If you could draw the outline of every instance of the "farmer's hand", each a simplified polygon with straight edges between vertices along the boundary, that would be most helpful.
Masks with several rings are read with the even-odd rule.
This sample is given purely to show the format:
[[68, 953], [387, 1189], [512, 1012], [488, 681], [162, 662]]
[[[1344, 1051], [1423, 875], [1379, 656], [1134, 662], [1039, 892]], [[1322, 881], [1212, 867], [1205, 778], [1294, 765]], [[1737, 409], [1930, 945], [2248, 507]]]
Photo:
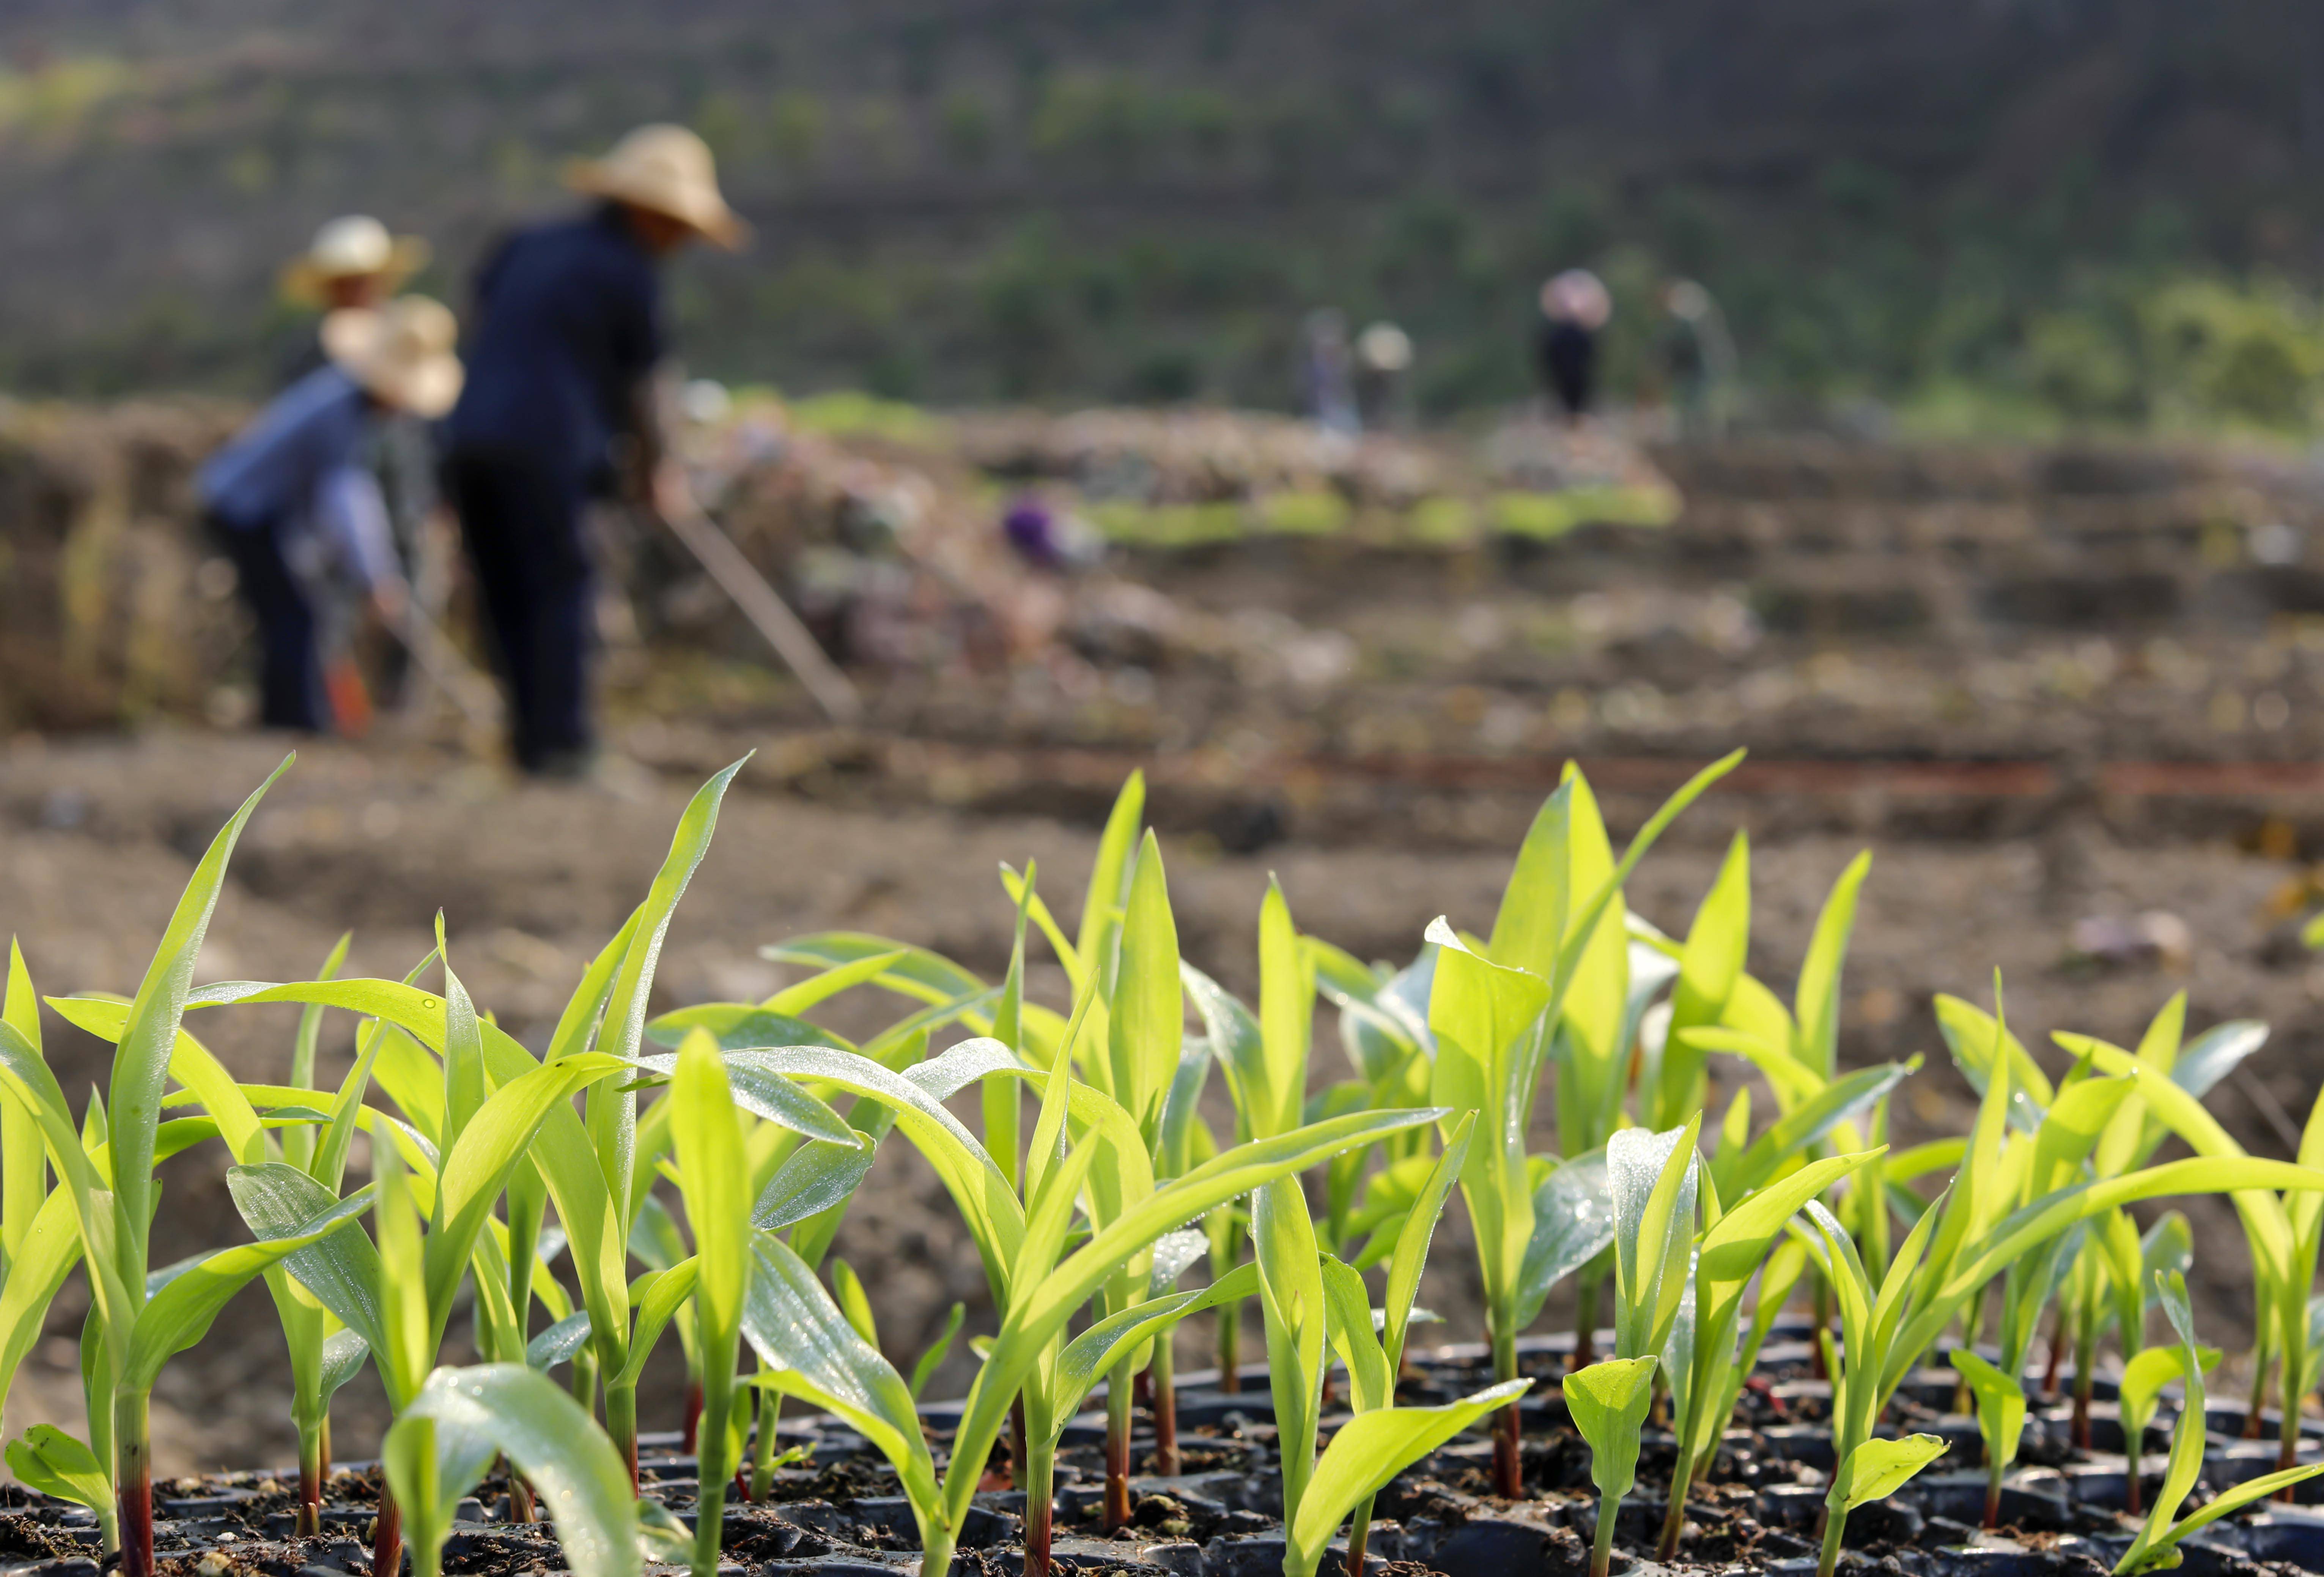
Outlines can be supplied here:
[[401, 627], [409, 601], [407, 583], [400, 577], [382, 580], [370, 589], [369, 600], [372, 610], [383, 624], [398, 628]]
[[694, 514], [698, 509], [682, 468], [674, 460], [665, 459], [655, 467], [650, 478], [650, 501], [655, 511], [665, 522]]

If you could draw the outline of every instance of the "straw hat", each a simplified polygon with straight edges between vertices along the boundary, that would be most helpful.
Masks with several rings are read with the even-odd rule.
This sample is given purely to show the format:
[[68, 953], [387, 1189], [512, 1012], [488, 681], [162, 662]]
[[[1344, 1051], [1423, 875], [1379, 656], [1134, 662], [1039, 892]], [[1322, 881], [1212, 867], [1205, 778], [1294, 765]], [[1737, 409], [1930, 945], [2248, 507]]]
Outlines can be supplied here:
[[458, 397], [465, 372], [454, 351], [457, 332], [454, 314], [441, 303], [424, 295], [398, 298], [379, 309], [348, 308], [326, 316], [319, 330], [323, 348], [333, 363], [364, 388], [392, 404], [430, 421], [447, 413]]
[[1545, 316], [1554, 321], [1571, 322], [1589, 330], [1600, 329], [1610, 318], [1613, 303], [1606, 286], [1595, 274], [1587, 269], [1576, 268], [1564, 271], [1548, 281], [1542, 288], [1539, 303]]
[[747, 227], [727, 205], [718, 188], [713, 154], [700, 136], [681, 125], [661, 124], [646, 125], [628, 133], [602, 160], [577, 162], [567, 169], [567, 184], [576, 190], [632, 204], [679, 220], [722, 247], [737, 250], [747, 236]]
[[326, 283], [338, 279], [379, 275], [389, 291], [425, 265], [430, 255], [427, 242], [416, 237], [393, 237], [381, 221], [367, 215], [354, 215], [333, 219], [319, 227], [307, 251], [292, 260], [283, 270], [281, 282], [286, 295], [309, 302], [321, 299]]

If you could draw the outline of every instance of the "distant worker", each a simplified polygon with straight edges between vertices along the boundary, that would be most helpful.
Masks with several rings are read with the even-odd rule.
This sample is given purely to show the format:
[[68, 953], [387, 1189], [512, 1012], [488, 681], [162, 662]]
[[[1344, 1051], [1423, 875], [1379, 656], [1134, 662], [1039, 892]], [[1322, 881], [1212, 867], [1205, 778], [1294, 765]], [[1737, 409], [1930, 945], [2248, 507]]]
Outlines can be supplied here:
[[1660, 348], [1661, 369], [1667, 380], [1681, 436], [1693, 441], [1723, 437], [1736, 367], [1735, 351], [1721, 312], [1705, 287], [1689, 279], [1669, 283], [1662, 292], [1665, 320]]
[[1351, 354], [1345, 317], [1338, 309], [1323, 308], [1309, 313], [1303, 325], [1301, 373], [1303, 394], [1308, 417], [1328, 431], [1352, 434], [1361, 430], [1352, 388]]
[[[351, 215], [331, 219], [317, 231], [308, 248], [285, 265], [279, 280], [283, 296], [295, 304], [325, 312], [380, 306], [429, 261], [429, 244], [416, 237], [394, 237], [379, 219], [366, 215]], [[310, 337], [302, 344], [287, 370], [286, 383], [294, 382], [326, 364], [328, 358], [318, 338]]]
[[1392, 322], [1379, 321], [1368, 326], [1358, 337], [1355, 348], [1355, 393], [1358, 413], [1366, 429], [1383, 430], [1401, 428], [1408, 423], [1410, 413], [1406, 376], [1413, 358], [1413, 344], [1405, 331]]
[[450, 410], [462, 387], [453, 316], [440, 302], [409, 296], [379, 309], [343, 308], [324, 320], [320, 339], [330, 360], [281, 394], [198, 472], [197, 486], [208, 528], [237, 571], [238, 587], [258, 624], [261, 655], [260, 721], [264, 726], [314, 732], [354, 729], [360, 720], [361, 692], [327, 681], [326, 652], [343, 657], [350, 630], [332, 628], [336, 583], [353, 583], [383, 623], [400, 625], [406, 592], [376, 478], [363, 459], [375, 424], [400, 412], [431, 420]]
[[1598, 336], [1611, 316], [1612, 301], [1604, 283], [1590, 270], [1575, 268], [1559, 274], [1545, 284], [1539, 296], [1542, 317], [1538, 352], [1543, 378], [1571, 424], [1580, 422], [1594, 404], [1598, 366]]
[[695, 133], [677, 125], [649, 125], [628, 134], [603, 160], [574, 165], [567, 183], [601, 200], [585, 216], [523, 229], [500, 246], [479, 271], [467, 390], [450, 418], [445, 474], [475, 574], [498, 667], [509, 693], [512, 750], [520, 770], [540, 775], [582, 777], [595, 767], [587, 671], [593, 624], [593, 570], [583, 515], [588, 499], [618, 492], [669, 513], [679, 508], [685, 483], [662, 450], [651, 378], [666, 350], [657, 264], [697, 236], [733, 250], [746, 232], [719, 192], [711, 151]]

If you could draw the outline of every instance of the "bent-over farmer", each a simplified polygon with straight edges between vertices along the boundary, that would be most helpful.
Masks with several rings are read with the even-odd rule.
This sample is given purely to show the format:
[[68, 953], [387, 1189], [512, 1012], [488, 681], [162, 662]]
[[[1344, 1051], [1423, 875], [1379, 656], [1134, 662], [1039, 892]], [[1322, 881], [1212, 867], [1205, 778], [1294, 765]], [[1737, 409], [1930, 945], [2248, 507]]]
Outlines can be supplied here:
[[[678, 482], [663, 459], [653, 410], [651, 375], [665, 351], [657, 263], [698, 236], [730, 249], [741, 245], [744, 228], [720, 195], [710, 150], [693, 132], [673, 125], [649, 125], [627, 135], [604, 159], [576, 165], [568, 183], [600, 200], [586, 216], [521, 230], [491, 255], [479, 273], [467, 387], [449, 422], [445, 478], [466, 539], [510, 706], [512, 751], [519, 768], [535, 775], [586, 776], [595, 765], [587, 674], [592, 632], [592, 564], [583, 521], [587, 499], [621, 488], [670, 498]], [[615, 439], [625, 436], [634, 444], [631, 465], [617, 466]]]
[[261, 649], [260, 720], [266, 727], [324, 732], [335, 724], [323, 658], [327, 621], [333, 581], [350, 581], [364, 592], [377, 616], [392, 624], [401, 617], [405, 586], [376, 477], [364, 461], [373, 428], [397, 412], [433, 420], [451, 408], [461, 388], [462, 369], [454, 351], [457, 328], [448, 309], [426, 297], [408, 297], [378, 309], [344, 308], [325, 319], [320, 337], [329, 361], [284, 391], [198, 472], [197, 486], [209, 531], [235, 568], [240, 592], [256, 619]]

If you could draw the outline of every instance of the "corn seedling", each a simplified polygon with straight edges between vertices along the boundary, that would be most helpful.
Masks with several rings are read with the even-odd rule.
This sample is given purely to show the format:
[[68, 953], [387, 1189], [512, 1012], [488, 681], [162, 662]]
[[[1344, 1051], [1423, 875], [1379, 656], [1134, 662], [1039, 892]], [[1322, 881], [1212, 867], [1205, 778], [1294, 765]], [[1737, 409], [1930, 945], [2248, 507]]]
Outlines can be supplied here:
[[1640, 1429], [1652, 1400], [1659, 1352], [1675, 1329], [1689, 1290], [1698, 1194], [1697, 1117], [1685, 1127], [1658, 1134], [1640, 1129], [1620, 1130], [1605, 1146], [1614, 1231], [1617, 1357], [1579, 1368], [1564, 1378], [1569, 1411], [1592, 1451], [1592, 1478], [1600, 1496], [1592, 1559], [1592, 1577], [1604, 1577], [1620, 1502], [1634, 1484]]
[[443, 1547], [459, 1501], [481, 1480], [497, 1457], [504, 1459], [539, 1489], [550, 1511], [567, 1568], [577, 1577], [635, 1577], [641, 1571], [640, 1523], [624, 1465], [608, 1438], [579, 1404], [537, 1371], [521, 1365], [492, 1364], [435, 1370], [406, 1405], [382, 1443], [385, 1476], [407, 1525], [413, 1577], [441, 1577]]
[[[1836, 1063], [1842, 969], [1858, 894], [1869, 867], [1869, 853], [1860, 854], [1841, 871], [1818, 915], [1789, 1009], [1761, 982], [1741, 970], [1741, 949], [1748, 938], [1748, 873], [1739, 841], [1690, 933], [1682, 981], [1660, 1055], [1665, 1062], [1683, 1048], [1739, 1055], [1766, 1078], [1776, 1109], [1776, 1121], [1756, 1141], [1751, 1141], [1752, 1091], [1738, 1090], [1721, 1122], [1711, 1164], [1720, 1194], [1733, 1198], [1793, 1164], [1794, 1155], [1816, 1155], [1827, 1137], [1843, 1152], [1858, 1152], [1880, 1146], [1886, 1124], [1884, 1099], [1917, 1062], [1839, 1073]], [[1862, 1252], [1876, 1266], [1885, 1262], [1887, 1215], [1878, 1205], [1884, 1195], [1882, 1162], [1875, 1159], [1857, 1180], [1848, 1206]], [[1690, 1002], [1683, 976], [1690, 968], [1726, 988], [1715, 1002], [1706, 994]], [[1819, 1278], [1814, 1287], [1816, 1326], [1829, 1325], [1831, 1288]], [[1854, 1126], [1868, 1109], [1874, 1114], [1869, 1141]], [[1705, 950], [1716, 962], [1707, 969], [1692, 961]]]
[[[1401, 1371], [1420, 1278], [1436, 1222], [1463, 1165], [1475, 1119], [1466, 1117], [1458, 1123], [1402, 1218], [1388, 1263], [1382, 1307], [1372, 1310], [1360, 1273], [1353, 1266], [1327, 1255], [1323, 1267], [1329, 1338], [1349, 1376], [1351, 1407], [1359, 1419], [1395, 1409], [1396, 1379]], [[1406, 1463], [1398, 1461], [1348, 1511], [1332, 1513], [1331, 1528], [1343, 1514], [1350, 1525], [1346, 1568], [1350, 1577], [1361, 1577], [1375, 1495], [1388, 1476]], [[1519, 1396], [1530, 1382], [1508, 1381], [1455, 1405], [1463, 1406], [1485, 1397], [1480, 1411], [1490, 1409], [1501, 1394]], [[1291, 1545], [1311, 1573], [1321, 1554], [1310, 1536]], [[1329, 1462], [1342, 1436], [1336, 1434], [1317, 1471]], [[1331, 1506], [1329, 1499], [1317, 1499], [1311, 1483], [1308, 1496], [1320, 1507]], [[1366, 1425], [1368, 1432], [1389, 1433], [1385, 1423]], [[1464, 1424], [1429, 1442], [1429, 1450]], [[1431, 1410], [1406, 1409], [1407, 1415]], [[1397, 1427], [1415, 1423], [1409, 1415]], [[1290, 1535], [1300, 1533], [1295, 1519]]]
[[[0, 1409], [4, 1409], [17, 1368], [40, 1336], [50, 1305], [81, 1253], [72, 1197], [66, 1188], [51, 1189], [47, 1154], [37, 1112], [15, 1097], [13, 1082], [0, 1078]], [[34, 1058], [42, 1055], [38, 999], [20, 948], [12, 937], [4, 998], [0, 997], [0, 1013]], [[98, 1496], [107, 1526], [113, 1515], [109, 1493]]]
[[1674, 1554], [1683, 1525], [1686, 1493], [1696, 1475], [1708, 1469], [1769, 1323], [1805, 1260], [1793, 1257], [1765, 1278], [1748, 1354], [1738, 1355], [1743, 1289], [1757, 1275], [1794, 1214], [1831, 1186], [1880, 1158], [1878, 1150], [1821, 1159], [1750, 1194], [1721, 1214], [1715, 1185], [1704, 1194], [1706, 1224], [1695, 1249], [1690, 1310], [1683, 1312], [1685, 1340], [1672, 1350], [1666, 1375], [1679, 1443], [1659, 1551], [1665, 1561]]
[[[2181, 1343], [2163, 1343], [2136, 1353], [2125, 1365], [2118, 1387], [2119, 1412], [2125, 1439], [2129, 1486], [2126, 1509], [2133, 1516], [2142, 1513], [2142, 1459], [2144, 1435], [2156, 1413], [2163, 1387], [2187, 1376], [2188, 1349]], [[2216, 1367], [2221, 1355], [2217, 1348], [2196, 1348], [2195, 1359], [2205, 1374]]]
[[[1883, 1378], [1925, 1248], [1939, 1220], [1935, 1211], [1926, 1212], [1907, 1236], [1876, 1291], [1851, 1238], [1830, 1210], [1812, 1200], [1805, 1208], [1815, 1231], [1791, 1229], [1819, 1261], [1836, 1295], [1842, 1324], [1842, 1346], [1836, 1363], [1827, 1360], [1834, 1380], [1834, 1449], [1836, 1468], [1826, 1503], [1820, 1577], [1832, 1577], [1849, 1512], [1856, 1507], [1889, 1495], [1948, 1448], [1940, 1437], [1924, 1433], [1896, 1441], [1876, 1440], [1872, 1430], [1886, 1405]], [[1818, 1335], [1829, 1344], [1829, 1331]]]
[[2201, 1350], [2196, 1341], [2183, 1278], [2168, 1275], [2157, 1277], [2157, 1291], [2181, 1346], [2181, 1370], [2186, 1387], [2163, 1483], [2136, 1536], [2113, 1569], [2116, 1577], [2180, 1564], [2179, 1543], [2213, 1521], [2324, 1471], [2324, 1462], [2280, 1470], [2228, 1489], [2192, 1515], [2177, 1519], [2177, 1511], [2200, 1475], [2205, 1458], [2207, 1410]]
[[[1604, 1143], [1617, 1118], [1633, 1021], [1620, 886], [1671, 821], [1739, 759], [1739, 753], [1700, 772], [1647, 821], [1618, 864], [1595, 857], [1604, 833], [1584, 782], [1572, 774], [1536, 814], [1502, 898], [1490, 941], [1473, 942], [1438, 920], [1427, 933], [1437, 948], [1427, 1020], [1434, 1047], [1430, 1099], [1453, 1113], [1477, 1113], [1477, 1135], [1464, 1164], [1461, 1188], [1473, 1225], [1497, 1382], [1516, 1378], [1519, 1314], [1530, 1298], [1524, 1274], [1536, 1229], [1536, 1171], [1524, 1146], [1553, 1037], [1562, 1048], [1558, 1118], [1567, 1155], [1582, 1155]], [[1496, 1492], [1513, 1498], [1522, 1492], [1519, 1413], [1513, 1405], [1499, 1415], [1495, 1473]], [[1581, 1325], [1590, 1326], [1594, 1298], [1585, 1285]], [[1535, 1254], [1537, 1267], [1555, 1257]]]
[[153, 1568], [149, 1418], [151, 1391], [168, 1357], [198, 1340], [230, 1295], [290, 1252], [338, 1232], [370, 1205], [367, 1196], [332, 1202], [260, 1242], [149, 1272], [156, 1164], [164, 1150], [162, 1100], [171, 1077], [196, 1091], [209, 1113], [204, 1124], [244, 1164], [263, 1161], [264, 1129], [237, 1086], [208, 1053], [180, 1032], [193, 969], [235, 843], [268, 786], [290, 765], [288, 758], [227, 821], [198, 862], [134, 999], [117, 1006], [118, 1029], [108, 1099], [91, 1110], [90, 1138], [102, 1123], [102, 1140], [87, 1146], [39, 1049], [13, 1021], [0, 1016], [0, 1083], [34, 1122], [69, 1205], [94, 1294], [83, 1375], [90, 1404], [88, 1458], [102, 1470], [108, 1461], [116, 1521], [106, 1532], [128, 1577], [151, 1577]]
[[1561, 1382], [1570, 1415], [1591, 1452], [1591, 1480], [1600, 1496], [1591, 1554], [1591, 1577], [1607, 1577], [1620, 1502], [1635, 1485], [1641, 1431], [1653, 1398], [1656, 1358], [1609, 1359], [1568, 1373]]
[[[2246, 1415], [2246, 1434], [2257, 1435], [2270, 1349], [2279, 1359], [2283, 1403], [2278, 1466], [2288, 1470], [2296, 1460], [2301, 1400], [2310, 1354], [2310, 1301], [2324, 1242], [2324, 1195], [2297, 1185], [2277, 1196], [2257, 1189], [2231, 1194], [2249, 1243], [2260, 1310], [2255, 1359], [2255, 1387]], [[2085, 1036], [2059, 1035], [2060, 1044], [2105, 1071], [2132, 1081], [2156, 1123], [2176, 1135], [2201, 1157], [2239, 1161], [2246, 1154], [2201, 1105], [2200, 1094], [2257, 1046], [2261, 1032], [2208, 1035], [2167, 1066]], [[2301, 1168], [2324, 1169], [2324, 1095], [2319, 1095], [2303, 1131], [2297, 1158]], [[2246, 1030], [2258, 1026], [2226, 1025], [2222, 1029]]]

